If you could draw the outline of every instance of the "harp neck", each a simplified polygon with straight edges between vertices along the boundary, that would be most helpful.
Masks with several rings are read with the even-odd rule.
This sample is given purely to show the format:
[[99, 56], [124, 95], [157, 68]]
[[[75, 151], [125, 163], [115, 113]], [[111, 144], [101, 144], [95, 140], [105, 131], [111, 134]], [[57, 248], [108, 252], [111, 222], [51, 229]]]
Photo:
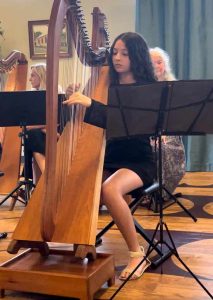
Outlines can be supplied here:
[[0, 73], [2, 74], [6, 74], [6, 81], [4, 86], [4, 90], [7, 91], [11, 91], [26, 90], [27, 76], [27, 61], [24, 54], [19, 51], [13, 50], [4, 60], [3, 58], [0, 62]]
[[0, 73], [4, 73], [8, 72], [18, 64], [20, 65], [22, 64], [26, 64], [27, 62], [26, 58], [25, 58], [24, 54], [19, 51], [15, 50], [13, 50], [5, 59], [1, 59], [0, 62]]

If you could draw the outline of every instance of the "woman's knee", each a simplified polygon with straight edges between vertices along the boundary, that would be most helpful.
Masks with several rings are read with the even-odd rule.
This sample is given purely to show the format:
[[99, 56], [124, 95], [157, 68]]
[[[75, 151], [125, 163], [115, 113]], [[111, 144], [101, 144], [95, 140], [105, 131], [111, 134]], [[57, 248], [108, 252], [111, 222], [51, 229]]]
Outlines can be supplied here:
[[109, 182], [104, 182], [102, 185], [102, 200], [105, 205], [109, 205], [115, 200], [113, 200], [119, 193], [117, 188], [113, 183]]

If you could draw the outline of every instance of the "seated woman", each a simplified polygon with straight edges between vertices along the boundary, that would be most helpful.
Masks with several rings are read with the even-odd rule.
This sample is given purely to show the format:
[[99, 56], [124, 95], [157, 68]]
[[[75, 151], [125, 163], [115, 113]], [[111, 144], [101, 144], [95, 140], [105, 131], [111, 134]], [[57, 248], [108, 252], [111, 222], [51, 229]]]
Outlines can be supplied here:
[[[32, 169], [30, 173], [31, 177], [32, 177], [35, 185], [38, 181], [45, 168], [45, 153], [46, 131], [46, 126], [42, 125], [27, 126], [27, 155], [29, 159], [28, 165], [32, 165]], [[46, 63], [39, 63], [31, 66], [31, 71], [29, 80], [34, 91], [42, 90], [46, 90]], [[58, 85], [58, 92], [62, 93], [62, 88]]]
[[[163, 180], [165, 187], [171, 194], [178, 185], [180, 181], [183, 177], [185, 173], [185, 152], [184, 147], [181, 136], [163, 136], [162, 141], [162, 156], [163, 166], [162, 170]], [[158, 81], [170, 81], [177, 80], [171, 70], [170, 61], [168, 54], [162, 49], [158, 47], [150, 48], [150, 53], [155, 72], [155, 75]], [[163, 193], [165, 197], [168, 197], [167, 193]], [[154, 148], [154, 142], [153, 145]]]
[[[129, 259], [127, 267], [123, 270], [120, 276], [120, 280], [125, 280], [140, 262], [144, 259], [143, 263], [139, 267], [132, 276], [131, 279], [139, 279], [150, 264], [149, 260], [145, 256], [144, 248], [139, 245], [139, 243], [131, 212], [125, 200], [125, 195], [131, 193], [135, 190], [144, 186], [150, 185], [153, 181], [155, 174], [155, 164], [149, 137], [141, 135], [142, 136], [136, 136], [120, 138], [114, 138], [107, 140], [104, 167], [104, 181], [102, 185], [101, 198], [103, 203], [108, 209], [122, 235], [126, 242], [129, 252]], [[113, 42], [109, 56], [109, 65], [110, 83], [120, 85], [143, 85], [155, 82], [154, 73], [147, 45], [143, 38], [139, 34], [129, 32], [119, 35]], [[64, 104], [71, 105], [78, 103], [87, 107], [84, 121], [99, 127], [106, 128], [106, 122], [107, 106], [97, 101], [92, 100], [79, 92], [74, 92]], [[71, 86], [71, 90], [75, 89]]]
[[[39, 126], [27, 126], [27, 150], [28, 164], [29, 166], [34, 165], [29, 173], [30, 177], [33, 177], [34, 183], [36, 184], [40, 176], [44, 171], [45, 167], [45, 141], [46, 137], [45, 132], [45, 125]], [[46, 64], [42, 63], [31, 65], [31, 71], [29, 79], [33, 90], [37, 91], [46, 89]], [[33, 170], [33, 175], [32, 173]]]

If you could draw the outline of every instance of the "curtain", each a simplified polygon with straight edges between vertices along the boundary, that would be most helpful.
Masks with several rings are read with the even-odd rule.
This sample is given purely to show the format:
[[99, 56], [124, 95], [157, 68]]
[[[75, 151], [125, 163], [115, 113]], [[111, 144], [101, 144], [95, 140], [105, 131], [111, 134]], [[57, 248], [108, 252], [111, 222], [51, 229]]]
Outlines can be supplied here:
[[[136, 31], [142, 34], [150, 47], [158, 46], [167, 51], [171, 59], [173, 71], [178, 79], [213, 79], [213, 0], [136, 0]], [[207, 135], [205, 136], [192, 136], [184, 137], [184, 144], [186, 149], [187, 171], [213, 171], [213, 135]]]

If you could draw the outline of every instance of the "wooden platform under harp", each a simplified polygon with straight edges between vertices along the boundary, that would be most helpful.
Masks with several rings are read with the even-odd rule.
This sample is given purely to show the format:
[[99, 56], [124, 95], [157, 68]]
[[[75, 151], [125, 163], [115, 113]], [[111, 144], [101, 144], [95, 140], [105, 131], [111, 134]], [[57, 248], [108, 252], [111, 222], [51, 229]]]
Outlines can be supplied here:
[[[104, 15], [96, 9], [100, 16], [101, 25], [95, 26], [96, 30], [99, 26], [103, 26], [96, 31], [97, 36], [102, 32], [106, 43], [101, 42], [102, 48], [100, 52], [96, 43], [94, 52], [85, 29], [82, 12], [79, 0], [54, 0], [49, 24], [48, 35], [47, 62], [47, 88], [46, 109], [47, 113], [46, 120], [46, 166], [45, 171], [32, 195], [20, 221], [15, 230], [12, 241], [8, 248], [8, 252], [17, 253], [21, 247], [33, 249], [17, 256], [11, 261], [7, 262], [0, 267], [0, 288], [2, 292], [6, 289], [29, 291], [55, 295], [75, 297], [82, 299], [92, 299], [94, 293], [106, 282], [112, 284], [114, 280], [114, 264], [112, 254], [96, 253], [95, 245], [103, 167], [105, 147], [105, 139], [104, 130], [82, 122], [83, 113], [79, 106], [74, 109], [75, 114], [67, 124], [57, 143], [57, 129], [58, 123], [57, 112], [58, 100], [57, 89], [58, 59], [60, 34], [63, 27], [65, 15], [71, 32], [71, 37], [74, 42], [81, 61], [92, 68], [92, 80], [96, 70], [99, 75], [96, 85], [92, 87], [91, 97], [106, 103], [108, 94], [108, 67], [102, 66], [106, 61], [109, 48], [108, 36], [105, 31], [106, 24]], [[67, 146], [67, 133], [70, 129], [72, 133], [72, 153], [70, 162], [65, 164], [69, 172], [66, 177], [62, 177], [63, 172], [62, 153], [68, 154]], [[74, 251], [61, 251], [51, 248], [51, 242], [72, 245]], [[79, 35], [83, 41], [80, 46]], [[91, 78], [87, 85], [91, 87]], [[76, 287], [81, 286], [81, 291]], [[61, 280], [63, 288], [60, 288]]]
[[113, 255], [103, 254], [98, 254], [96, 259], [94, 262], [88, 263], [83, 260], [75, 258], [74, 252], [63, 250], [51, 249], [48, 257], [41, 258], [39, 251], [28, 250], [11, 260], [1, 265], [0, 278], [0, 283], [1, 295], [4, 296], [4, 290], [13, 290], [29, 292], [41, 293], [50, 295], [79, 298], [82, 300], [92, 300], [94, 293], [98, 291], [106, 281], [110, 287], [114, 282], [114, 268]]

